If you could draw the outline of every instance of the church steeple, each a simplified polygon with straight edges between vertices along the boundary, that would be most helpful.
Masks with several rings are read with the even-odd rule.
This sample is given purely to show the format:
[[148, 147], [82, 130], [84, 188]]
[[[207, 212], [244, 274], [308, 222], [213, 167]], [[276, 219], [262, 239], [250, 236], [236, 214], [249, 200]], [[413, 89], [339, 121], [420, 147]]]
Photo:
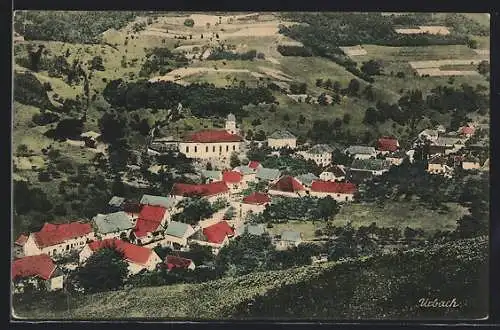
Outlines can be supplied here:
[[231, 112], [227, 117], [225, 125], [226, 132], [227, 131], [232, 134], [237, 134], [236, 118], [235, 117]]

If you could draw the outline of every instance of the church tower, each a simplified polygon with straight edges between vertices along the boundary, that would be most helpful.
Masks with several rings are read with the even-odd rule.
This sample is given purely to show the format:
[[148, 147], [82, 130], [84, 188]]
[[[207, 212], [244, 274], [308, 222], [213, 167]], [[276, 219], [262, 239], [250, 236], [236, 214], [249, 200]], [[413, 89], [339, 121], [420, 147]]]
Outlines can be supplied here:
[[225, 130], [232, 134], [236, 134], [238, 133], [236, 123], [236, 119], [235, 117], [231, 112], [227, 117], [225, 125]]

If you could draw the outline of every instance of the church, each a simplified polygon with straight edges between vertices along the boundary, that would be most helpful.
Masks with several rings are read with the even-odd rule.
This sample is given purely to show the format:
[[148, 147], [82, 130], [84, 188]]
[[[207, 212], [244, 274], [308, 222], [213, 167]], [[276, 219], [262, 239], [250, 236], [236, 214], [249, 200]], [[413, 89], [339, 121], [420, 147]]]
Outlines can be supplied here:
[[216, 163], [221, 162], [228, 162], [232, 153], [239, 153], [241, 149], [241, 145], [244, 140], [239, 134], [239, 131], [236, 124], [236, 119], [233, 114], [229, 114], [226, 120], [225, 126], [225, 130], [205, 130], [192, 133], [185, 137], [182, 142], [179, 143], [179, 151], [185, 155], [188, 158], [208, 160], [212, 161]]

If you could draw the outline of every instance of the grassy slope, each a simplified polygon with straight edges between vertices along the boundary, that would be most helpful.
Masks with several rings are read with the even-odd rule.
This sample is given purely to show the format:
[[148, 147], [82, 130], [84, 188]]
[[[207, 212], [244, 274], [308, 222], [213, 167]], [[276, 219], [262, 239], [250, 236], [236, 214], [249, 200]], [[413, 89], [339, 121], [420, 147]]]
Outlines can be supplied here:
[[[320, 265], [303, 267], [281, 271], [271, 271], [199, 284], [185, 284], [160, 287], [140, 288], [70, 298], [70, 312], [64, 302], [58, 310], [50, 310], [42, 304], [31, 310], [17, 309], [16, 315], [20, 317], [38, 318], [89, 319], [128, 319], [136, 317], [179, 319], [288, 318], [354, 319], [359, 318], [368, 319], [457, 316], [474, 317], [484, 317], [484, 286], [480, 283], [487, 283], [485, 268], [487, 245], [487, 239], [483, 238], [438, 245], [398, 257], [389, 255], [342, 263], [331, 262]], [[419, 299], [431, 293], [440, 298], [440, 291], [443, 299], [451, 299], [445, 295], [452, 292], [464, 308], [460, 310], [428, 310], [416, 309], [415, 305]], [[428, 283], [427, 288], [423, 285], [415, 287], [415, 280], [419, 284]], [[428, 267], [422, 268], [422, 262], [427, 262]]]

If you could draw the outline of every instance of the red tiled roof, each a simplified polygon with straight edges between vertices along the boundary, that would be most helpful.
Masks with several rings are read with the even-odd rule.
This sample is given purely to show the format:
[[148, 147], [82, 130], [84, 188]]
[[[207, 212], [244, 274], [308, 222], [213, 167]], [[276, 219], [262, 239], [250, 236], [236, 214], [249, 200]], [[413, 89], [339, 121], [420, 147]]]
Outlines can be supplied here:
[[275, 183], [271, 188], [271, 189], [285, 192], [292, 192], [301, 191], [305, 189], [301, 183], [291, 176], [284, 176]]
[[225, 182], [222, 181], [212, 182], [213, 183], [195, 185], [197, 184], [192, 184], [174, 183], [172, 190], [172, 195], [180, 196], [199, 195], [205, 197], [207, 197], [219, 194], [228, 192], [228, 188]]
[[250, 161], [248, 165], [248, 167], [255, 170], [256, 169], [260, 167], [258, 166], [261, 166], [260, 162], [256, 161]]
[[475, 128], [474, 127], [466, 126], [468, 127], [463, 127], [460, 129], [460, 133], [467, 135], [471, 135], [474, 134], [475, 130]]
[[351, 183], [345, 183], [325, 181], [318, 180], [312, 183], [311, 190], [315, 192], [338, 193], [347, 194], [351, 194], [355, 193], [357, 189], [355, 184]]
[[210, 226], [203, 229], [203, 233], [206, 237], [208, 242], [212, 243], [221, 244], [224, 240], [226, 236], [229, 236], [234, 235], [234, 231], [229, 225], [226, 221], [222, 221]]
[[378, 138], [377, 147], [379, 151], [388, 151], [393, 152], [397, 150], [398, 148], [398, 140], [393, 138], [384, 137], [379, 139]]
[[160, 222], [143, 219], [139, 218], [136, 223], [135, 227], [133, 231], [135, 236], [138, 238], [144, 237], [148, 234], [146, 233], [151, 233], [157, 231], [161, 224]]
[[12, 265], [11, 274], [12, 279], [30, 277], [34, 276], [38, 276], [43, 279], [46, 280], [50, 278], [56, 268], [56, 266], [52, 260], [49, 256], [45, 254], [29, 256], [14, 260]]
[[269, 196], [267, 194], [258, 192], [255, 192], [250, 195], [243, 198], [243, 203], [247, 204], [262, 205], [271, 202], [271, 200]]
[[88, 244], [89, 248], [94, 252], [100, 249], [105, 248], [110, 248], [115, 247], [119, 251], [123, 253], [126, 260], [130, 262], [143, 265], [146, 264], [151, 255], [152, 251], [150, 249], [129, 243], [115, 238], [116, 239], [107, 239], [99, 241], [94, 241]]
[[53, 224], [45, 223], [45, 224], [40, 231], [33, 234], [36, 243], [38, 247], [42, 248], [59, 244], [67, 240], [87, 235], [92, 232], [91, 224], [87, 223], [73, 222], [66, 224]]
[[192, 262], [192, 260], [176, 256], [167, 256], [165, 260], [165, 265], [166, 263], [169, 270], [170, 270], [174, 268], [182, 268], [187, 269], [190, 265]]
[[226, 171], [224, 172], [223, 173], [223, 181], [227, 183], [239, 183], [242, 179], [243, 175], [239, 172], [235, 171]]
[[15, 244], [20, 246], [24, 246], [24, 245], [28, 239], [29, 237], [29, 236], [22, 234], [16, 239]]
[[158, 206], [145, 205], [139, 214], [139, 219], [154, 221], [160, 223], [162, 220], [167, 210], [164, 207]]
[[229, 133], [224, 130], [206, 130], [190, 134], [185, 140], [187, 142], [211, 143], [222, 142], [239, 142], [244, 141], [242, 137], [238, 135]]

